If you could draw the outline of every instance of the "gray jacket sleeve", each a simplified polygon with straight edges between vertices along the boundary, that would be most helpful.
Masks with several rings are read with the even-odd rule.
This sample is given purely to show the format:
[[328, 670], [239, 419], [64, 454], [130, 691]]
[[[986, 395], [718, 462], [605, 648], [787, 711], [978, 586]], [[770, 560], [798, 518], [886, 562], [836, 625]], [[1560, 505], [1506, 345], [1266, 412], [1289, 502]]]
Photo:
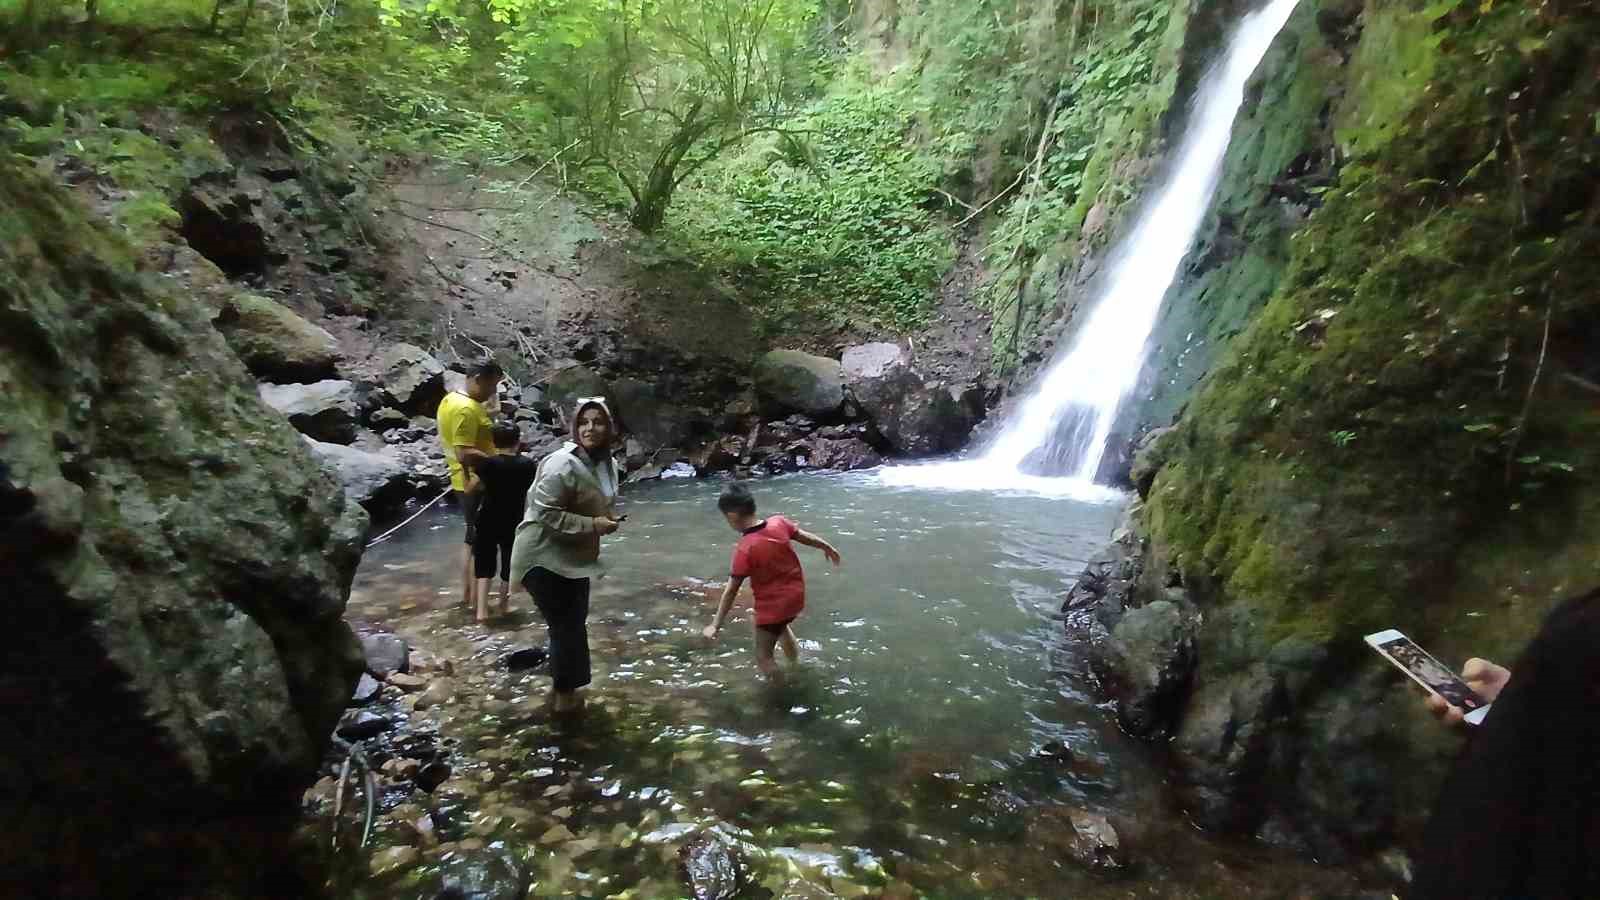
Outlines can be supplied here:
[[569, 512], [565, 509], [570, 503], [575, 492], [575, 476], [569, 465], [562, 461], [552, 460], [538, 475], [530, 494], [530, 512], [536, 512], [539, 522], [552, 532], [574, 536], [592, 533], [595, 529], [592, 517]]

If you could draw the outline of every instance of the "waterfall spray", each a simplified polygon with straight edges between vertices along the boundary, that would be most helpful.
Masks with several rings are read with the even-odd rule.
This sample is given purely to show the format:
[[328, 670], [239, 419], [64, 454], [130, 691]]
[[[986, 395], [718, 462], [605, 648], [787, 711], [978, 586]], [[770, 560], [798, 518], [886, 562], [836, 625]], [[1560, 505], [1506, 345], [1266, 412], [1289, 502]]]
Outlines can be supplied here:
[[884, 479], [896, 483], [963, 488], [1010, 487], [1093, 497], [1105, 493], [1092, 486], [1119, 410], [1143, 366], [1147, 342], [1182, 259], [1194, 241], [1219, 180], [1234, 120], [1243, 101], [1245, 85], [1293, 10], [1298, 0], [1274, 0], [1243, 19], [1231, 34], [1225, 54], [1202, 78], [1186, 129], [1174, 155], [1171, 171], [1139, 214], [1129, 235], [1111, 252], [1106, 275], [1088, 306], [1087, 317], [1066, 351], [1055, 358], [980, 459], [959, 463], [886, 469]]

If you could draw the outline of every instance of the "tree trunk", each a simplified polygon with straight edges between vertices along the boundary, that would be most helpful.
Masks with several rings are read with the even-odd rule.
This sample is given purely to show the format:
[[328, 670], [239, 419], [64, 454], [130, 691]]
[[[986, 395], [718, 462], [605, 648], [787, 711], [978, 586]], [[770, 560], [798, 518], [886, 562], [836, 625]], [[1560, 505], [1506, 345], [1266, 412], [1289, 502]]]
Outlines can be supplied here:
[[663, 222], [675, 188], [674, 169], [663, 165], [658, 165], [653, 168], [630, 214], [630, 221], [638, 230], [647, 234], [655, 231]]

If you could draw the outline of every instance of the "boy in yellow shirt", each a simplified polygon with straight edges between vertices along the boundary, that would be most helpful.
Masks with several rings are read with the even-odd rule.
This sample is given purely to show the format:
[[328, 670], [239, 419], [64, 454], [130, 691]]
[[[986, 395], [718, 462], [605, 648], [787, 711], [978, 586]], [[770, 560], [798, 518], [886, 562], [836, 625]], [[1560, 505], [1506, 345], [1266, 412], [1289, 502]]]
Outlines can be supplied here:
[[471, 609], [476, 609], [476, 585], [472, 554], [475, 537], [475, 514], [481, 494], [471, 468], [495, 454], [490, 415], [484, 404], [494, 396], [504, 372], [492, 359], [476, 364], [467, 373], [465, 392], [448, 392], [440, 404], [436, 415], [442, 447], [448, 464], [452, 488], [463, 512], [466, 525], [462, 559], [463, 579], [463, 602]]

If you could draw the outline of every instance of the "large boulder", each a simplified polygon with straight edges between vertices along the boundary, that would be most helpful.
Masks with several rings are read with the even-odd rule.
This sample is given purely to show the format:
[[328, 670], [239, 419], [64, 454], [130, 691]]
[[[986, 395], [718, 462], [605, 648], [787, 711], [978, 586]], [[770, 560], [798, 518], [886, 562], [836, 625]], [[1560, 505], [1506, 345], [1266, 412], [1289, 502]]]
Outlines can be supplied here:
[[1172, 589], [1174, 600], [1163, 599], [1127, 611], [1111, 631], [1109, 637], [1095, 648], [1092, 662], [1109, 695], [1115, 699], [1119, 720], [1126, 731], [1135, 736], [1152, 739], [1168, 736], [1185, 697], [1195, 663], [1195, 617], [1186, 612], [1181, 589]]
[[838, 361], [793, 350], [774, 350], [761, 357], [755, 366], [754, 377], [757, 391], [764, 407], [773, 414], [799, 413], [818, 418], [831, 418], [839, 412], [845, 400], [843, 372]]
[[301, 793], [315, 779], [323, 748], [362, 670], [359, 645], [341, 618], [368, 518], [311, 457], [299, 436], [259, 400], [253, 380], [195, 299], [139, 279], [123, 239], [90, 223], [75, 202], [25, 165], [0, 162], [0, 343], [0, 573], [12, 635], [0, 660], [8, 736], [0, 750], [0, 866], [5, 882], [35, 896], [168, 897], [306, 896], [314, 891], [283, 864]]
[[893, 451], [908, 455], [925, 455], [954, 451], [964, 445], [977, 419], [977, 392], [965, 392], [937, 381], [926, 381], [913, 367], [905, 351], [897, 344], [880, 342], [851, 347], [844, 352], [841, 366], [849, 392], [872, 422], [882, 440]]
[[337, 341], [331, 334], [270, 299], [247, 293], [237, 293], [223, 302], [212, 321], [248, 369], [260, 378], [276, 382], [309, 382], [333, 377], [339, 356]]
[[690, 437], [684, 412], [661, 396], [655, 385], [633, 379], [623, 378], [614, 380], [610, 386], [609, 404], [628, 434], [638, 439], [647, 447], [653, 449], [678, 445]]
[[298, 431], [316, 440], [340, 444], [350, 444], [356, 439], [359, 410], [355, 387], [351, 382], [340, 380], [324, 380], [310, 384], [293, 384], [283, 385], [264, 383], [259, 386], [259, 393], [263, 402], [284, 414]]
[[388, 404], [410, 416], [434, 416], [445, 393], [445, 368], [435, 357], [415, 345], [403, 343], [391, 346], [382, 352], [377, 360], [381, 373], [383, 395]]
[[376, 515], [392, 510], [412, 494], [411, 469], [391, 451], [372, 451], [306, 438], [316, 456], [335, 474], [346, 495], [353, 501]]

